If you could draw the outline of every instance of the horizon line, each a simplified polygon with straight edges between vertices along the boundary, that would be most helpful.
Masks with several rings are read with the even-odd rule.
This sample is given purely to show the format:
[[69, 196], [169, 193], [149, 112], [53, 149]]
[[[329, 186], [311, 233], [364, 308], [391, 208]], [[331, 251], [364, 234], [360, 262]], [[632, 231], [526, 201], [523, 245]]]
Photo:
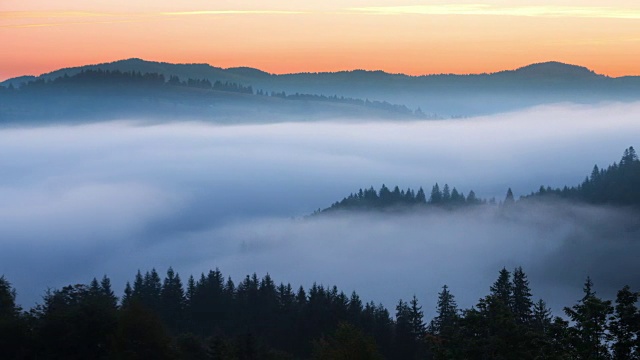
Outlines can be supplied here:
[[534, 62], [512, 68], [495, 71], [468, 73], [455, 73], [451, 72], [429, 73], [415, 74], [400, 72], [391, 72], [380, 69], [368, 69], [360, 68], [344, 69], [332, 71], [310, 71], [288, 72], [270, 72], [257, 67], [242, 65], [227, 67], [218, 66], [205, 62], [174, 62], [155, 60], [150, 60], [137, 57], [131, 57], [111, 61], [107, 61], [95, 63], [89, 63], [80, 65], [60, 67], [53, 70], [41, 73], [37, 75], [33, 74], [26, 74], [0, 79], [0, 83], [10, 80], [22, 77], [38, 77], [50, 74], [58, 71], [93, 66], [97, 66], [133, 60], [139, 60], [144, 62], [153, 63], [177, 65], [206, 65], [215, 68], [225, 70], [245, 68], [257, 70], [270, 75], [286, 75], [309, 74], [325, 74], [360, 71], [373, 72], [382, 72], [391, 75], [402, 75], [410, 77], [436, 76], [447, 75], [467, 76], [480, 75], [488, 75], [521, 69], [529, 66], [550, 63], [554, 63], [583, 68], [592, 72], [596, 75], [614, 78], [640, 76], [629, 74], [617, 76], [611, 76], [607, 74], [598, 73], [586, 66], [553, 60]]

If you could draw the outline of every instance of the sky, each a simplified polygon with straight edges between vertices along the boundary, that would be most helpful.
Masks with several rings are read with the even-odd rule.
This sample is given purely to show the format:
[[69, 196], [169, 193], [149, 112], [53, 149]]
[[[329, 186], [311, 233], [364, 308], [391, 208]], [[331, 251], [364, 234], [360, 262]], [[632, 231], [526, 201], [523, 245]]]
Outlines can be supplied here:
[[285, 1], [278, 0], [218, 1], [191, 0], [179, 1], [157, 0], [151, 1], [3, 0], [0, 4], [0, 42], [4, 45], [0, 61], [0, 80], [27, 74], [37, 75], [60, 68], [112, 61], [134, 57], [157, 61], [188, 63], [206, 63], [221, 67], [251, 66], [273, 73], [309, 72], [363, 69], [412, 74], [456, 73], [460, 74], [490, 72], [515, 68], [533, 63], [553, 60], [585, 66], [599, 73], [611, 76], [640, 75], [640, 6], [636, 0], [531, 0], [527, 1], [493, 0], [421, 1], [364, 0]]
[[489, 116], [438, 121], [348, 122], [343, 121], [299, 122], [226, 126], [194, 121], [152, 122], [135, 119], [79, 125], [0, 127], [0, 199], [0, 272], [17, 288], [19, 303], [28, 307], [39, 301], [47, 288], [59, 288], [108, 275], [119, 294], [136, 273], [154, 268], [163, 274], [170, 265], [184, 278], [217, 268], [237, 282], [247, 274], [270, 274], [276, 281], [309, 287], [314, 282], [337, 286], [348, 294], [355, 289], [363, 299], [381, 302], [392, 310], [398, 299], [417, 295], [430, 317], [440, 287], [448, 283], [463, 308], [471, 306], [484, 295], [502, 267], [524, 266], [536, 297], [542, 297], [557, 311], [581, 298], [583, 280], [590, 274], [600, 296], [611, 298], [625, 283], [638, 290], [638, 214], [616, 209], [562, 204], [527, 206], [507, 215], [491, 207], [464, 211], [405, 214], [397, 217], [369, 214], [308, 219], [303, 217], [365, 187], [382, 185], [430, 189], [435, 182], [446, 183], [466, 194], [473, 189], [479, 197], [503, 199], [510, 186], [517, 197], [547, 185], [558, 187], [580, 183], [596, 163], [602, 168], [620, 159], [624, 150], [640, 139], [639, 102], [590, 105], [554, 105]]

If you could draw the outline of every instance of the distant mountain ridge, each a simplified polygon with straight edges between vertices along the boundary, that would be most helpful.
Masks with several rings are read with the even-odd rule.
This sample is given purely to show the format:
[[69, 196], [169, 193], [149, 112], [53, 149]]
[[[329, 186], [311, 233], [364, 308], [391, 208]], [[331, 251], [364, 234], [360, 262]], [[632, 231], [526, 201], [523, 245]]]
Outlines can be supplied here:
[[550, 61], [551, 62], [535, 63], [511, 71], [514, 73], [525, 76], [536, 77], [570, 78], [594, 78], [598, 77], [601, 78], [607, 76], [595, 73], [594, 71], [582, 66], [572, 65], [554, 61]]
[[234, 82], [202, 79], [181, 80], [178, 76], [172, 75], [167, 78], [162, 74], [136, 71], [104, 70], [97, 67], [70, 74], [60, 72], [54, 79], [37, 78], [19, 86], [0, 87], [0, 124], [17, 125], [52, 123], [76, 123], [123, 119], [144, 119], [162, 121], [184, 119], [202, 120], [218, 123], [269, 123], [287, 121], [305, 121], [327, 119], [407, 119], [426, 118], [424, 114], [401, 105], [351, 98], [309, 94], [256, 91], [251, 87]]
[[15, 86], [29, 80], [40, 78], [51, 79], [66, 74], [70, 76], [84, 70], [96, 69], [130, 71], [154, 72], [161, 73], [169, 72], [180, 77], [180, 73], [200, 71], [209, 71], [212, 75], [218, 73], [223, 76], [235, 77], [237, 81], [243, 77], [283, 77], [300, 75], [359, 74], [376, 74], [384, 76], [403, 76], [411, 78], [421, 78], [443, 76], [481, 76], [501, 74], [520, 74], [529, 76], [550, 77], [608, 77], [596, 73], [586, 67], [554, 61], [535, 63], [510, 70], [504, 70], [491, 73], [465, 74], [444, 73], [419, 75], [409, 75], [401, 73], [390, 73], [380, 70], [368, 70], [358, 69], [329, 72], [306, 72], [279, 74], [274, 74], [255, 68], [242, 66], [226, 68], [216, 67], [206, 63], [174, 63], [151, 61], [135, 58], [131, 58], [116, 61], [73, 67], [63, 68], [37, 76], [27, 75], [8, 79], [0, 83], [0, 85], [6, 86], [11, 83]]
[[161, 74], [167, 78], [177, 75], [182, 81], [190, 78], [235, 83], [268, 93], [307, 94], [344, 97], [401, 104], [413, 109], [419, 108], [432, 117], [475, 116], [515, 110], [538, 105], [564, 102], [583, 103], [596, 103], [606, 101], [640, 101], [640, 76], [630, 76], [615, 78], [598, 74], [585, 67], [552, 61], [528, 65], [515, 69], [492, 73], [463, 75], [445, 74], [413, 76], [402, 74], [392, 74], [381, 71], [359, 70], [314, 73], [272, 74], [249, 67], [237, 67], [225, 69], [205, 64], [174, 64], [133, 58], [106, 63], [61, 69], [35, 77], [21, 77], [3, 81], [0, 85], [18, 87], [22, 83], [39, 79], [49, 80], [66, 75], [70, 76], [88, 70], [102, 70]]

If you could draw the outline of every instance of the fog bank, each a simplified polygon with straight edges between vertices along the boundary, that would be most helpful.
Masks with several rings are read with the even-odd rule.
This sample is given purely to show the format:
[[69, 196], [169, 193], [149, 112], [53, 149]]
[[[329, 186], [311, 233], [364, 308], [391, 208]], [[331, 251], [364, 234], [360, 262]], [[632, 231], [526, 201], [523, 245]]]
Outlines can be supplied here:
[[639, 269], [625, 254], [637, 254], [636, 226], [626, 213], [611, 209], [569, 206], [539, 209], [539, 205], [524, 208], [518, 215], [497, 214], [494, 208], [383, 218], [377, 215], [298, 219], [363, 187], [385, 185], [417, 188], [446, 182], [467, 194], [471, 188], [481, 197], [502, 197], [510, 186], [517, 196], [534, 190], [542, 184], [556, 186], [579, 183], [596, 162], [600, 166], [619, 160], [622, 151], [640, 138], [640, 103], [591, 106], [559, 105], [494, 116], [457, 120], [391, 123], [342, 121], [261, 125], [216, 126], [197, 122], [153, 123], [137, 120], [75, 126], [0, 129], [0, 218], [0, 271], [17, 287], [20, 302], [29, 307], [50, 287], [58, 287], [108, 274], [119, 292], [139, 267], [142, 271], [155, 267], [162, 273], [171, 265], [184, 276], [217, 267], [238, 280], [247, 273], [271, 274], [275, 280], [308, 286], [314, 281], [337, 285], [345, 291], [356, 290], [364, 299], [380, 301], [389, 306], [416, 293], [427, 309], [434, 307], [435, 294], [445, 282], [466, 307], [486, 293], [500, 268], [522, 265], [530, 275], [535, 295], [546, 298], [556, 310], [579, 298], [583, 279], [589, 273], [596, 283], [596, 290], [609, 294], [625, 283], [632, 283]]

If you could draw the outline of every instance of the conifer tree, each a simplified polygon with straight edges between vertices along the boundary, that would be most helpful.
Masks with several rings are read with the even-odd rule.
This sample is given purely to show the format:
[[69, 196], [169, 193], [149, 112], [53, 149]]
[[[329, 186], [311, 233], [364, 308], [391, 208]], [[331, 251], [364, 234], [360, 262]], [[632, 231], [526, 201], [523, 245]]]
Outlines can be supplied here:
[[442, 191], [442, 202], [445, 203], [449, 203], [451, 200], [451, 194], [450, 189], [448, 184], [445, 184]]
[[0, 276], [0, 355], [9, 359], [19, 359], [25, 357], [25, 348], [27, 345], [27, 339], [28, 329], [26, 325], [22, 320], [20, 314], [21, 308], [15, 303], [16, 293], [11, 284], [4, 276]]
[[439, 187], [438, 183], [436, 183], [432, 188], [431, 194], [430, 196], [429, 203], [432, 204], [436, 205], [441, 203], [443, 198], [442, 193]]
[[183, 313], [185, 305], [185, 294], [179, 274], [176, 274], [173, 269], [169, 267], [161, 289], [160, 300], [161, 317], [162, 319], [171, 331], [177, 331], [183, 320]]
[[499, 272], [499, 277], [490, 288], [491, 294], [493, 296], [500, 301], [506, 306], [510, 308], [512, 307], [513, 287], [511, 280], [511, 275], [509, 271], [504, 268]]
[[426, 196], [424, 191], [422, 187], [421, 186], [416, 194], [415, 199], [416, 203], [423, 204], [427, 203], [426, 202]]
[[507, 192], [505, 197], [504, 204], [506, 206], [513, 205], [515, 202], [513, 193], [510, 187]]
[[468, 195], [466, 199], [466, 203], [471, 205], [475, 205], [479, 203], [479, 201], [476, 196], [475, 192], [472, 190], [471, 190]]
[[441, 292], [438, 293], [438, 298], [435, 318], [432, 321], [430, 325], [430, 332], [436, 335], [447, 337], [453, 334], [458, 320], [459, 312], [454, 295], [450, 293], [447, 285], [444, 285]]
[[125, 284], [124, 294], [121, 301], [121, 307], [124, 308], [129, 306], [130, 305], [133, 298], [133, 291], [129, 282], [127, 281], [126, 286]]
[[526, 275], [521, 267], [517, 267], [513, 273], [513, 298], [512, 309], [517, 322], [520, 324], [528, 324], [531, 319], [533, 303], [531, 299], [531, 291], [529, 286], [529, 282]]
[[410, 307], [409, 321], [411, 325], [411, 331], [414, 336], [415, 340], [422, 340], [426, 333], [426, 326], [424, 322], [424, 314], [422, 310], [422, 306], [419, 305], [417, 297], [416, 298], [415, 294], [409, 303]]
[[640, 313], [636, 305], [638, 301], [639, 295], [631, 291], [628, 285], [626, 286], [617, 293], [615, 309], [610, 326], [613, 357], [614, 360], [627, 360], [640, 358], [640, 337]]
[[603, 360], [607, 359], [609, 355], [605, 341], [607, 336], [608, 318], [613, 311], [610, 301], [605, 301], [597, 297], [595, 293], [592, 289], [593, 283], [588, 276], [583, 289], [585, 295], [577, 304], [570, 308], [565, 306], [564, 311], [574, 324], [570, 329], [571, 341], [574, 348], [579, 358], [591, 360]]

